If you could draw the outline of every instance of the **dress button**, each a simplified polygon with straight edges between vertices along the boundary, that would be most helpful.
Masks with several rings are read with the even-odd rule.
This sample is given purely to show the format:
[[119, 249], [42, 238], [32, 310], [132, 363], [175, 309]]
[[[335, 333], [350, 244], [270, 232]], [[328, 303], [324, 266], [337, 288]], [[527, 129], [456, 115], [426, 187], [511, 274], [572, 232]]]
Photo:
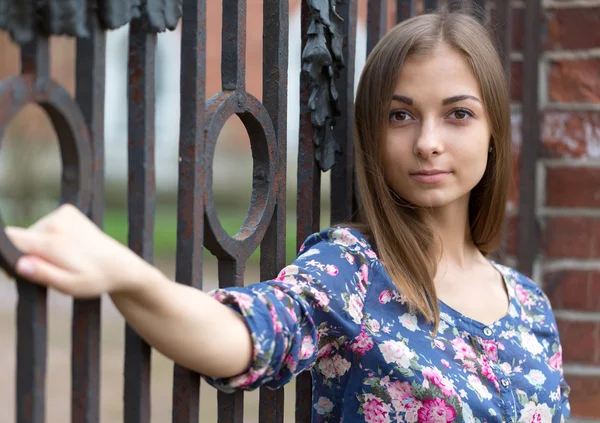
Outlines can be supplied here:
[[493, 331], [488, 327], [484, 328], [484, 331], [483, 331], [486, 336], [489, 337], [493, 334]]
[[506, 388], [510, 385], [510, 383], [508, 379], [502, 379], [501, 382], [502, 386]]

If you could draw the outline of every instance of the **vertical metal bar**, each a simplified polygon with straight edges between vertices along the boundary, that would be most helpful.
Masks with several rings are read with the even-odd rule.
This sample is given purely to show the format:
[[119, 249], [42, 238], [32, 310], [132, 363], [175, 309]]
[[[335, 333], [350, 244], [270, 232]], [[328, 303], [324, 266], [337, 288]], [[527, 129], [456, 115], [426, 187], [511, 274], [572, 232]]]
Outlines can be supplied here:
[[[47, 338], [47, 289], [17, 277], [18, 302], [17, 307], [17, 341], [16, 400], [17, 405], [16, 418], [17, 423], [45, 423], [45, 393]], [[47, 81], [49, 77], [49, 47], [47, 37], [40, 36], [21, 48], [21, 66], [23, 74], [34, 74], [39, 81]]]
[[223, 90], [237, 90], [239, 95], [243, 95], [245, 88], [246, 46], [246, 0], [223, 0], [222, 5], [223, 9], [222, 44], [222, 59], [221, 63], [222, 81], [222, 86]]
[[[308, 236], [319, 230], [320, 222], [320, 199], [321, 177], [320, 170], [315, 160], [315, 148], [313, 142], [313, 130], [310, 112], [307, 106], [311, 93], [310, 80], [306, 72], [301, 72], [300, 79], [300, 113], [297, 182], [297, 237], [296, 244], [297, 250]], [[312, 384], [310, 372], [302, 372], [296, 379], [296, 400], [295, 423], [311, 423], [312, 408], [305, 405], [312, 403]], [[302, 51], [306, 46], [308, 30], [311, 18], [311, 11], [308, 2], [302, 1], [301, 6], [301, 19]]]
[[[91, 205], [88, 217], [102, 229], [103, 226], [104, 172], [104, 109], [105, 87], [106, 37], [105, 32], [101, 27], [97, 16], [96, 1], [88, 1], [87, 26], [91, 35], [86, 38], [78, 38], [76, 42], [76, 91], [75, 96], [90, 132], [93, 158], [93, 181]], [[72, 337], [72, 352], [71, 377], [72, 383], [71, 422], [76, 423], [99, 423], [100, 380], [101, 300], [97, 300], [75, 300], [73, 304]]]
[[525, 18], [523, 76], [523, 86], [528, 88], [522, 92], [522, 139], [521, 156], [520, 160], [519, 217], [518, 270], [527, 275], [532, 276], [533, 266], [538, 250], [540, 233], [536, 216], [535, 200], [536, 196], [536, 165], [540, 148], [540, 115], [538, 97], [538, 64], [541, 48], [541, 33], [540, 0], [528, 0], [525, 4]]
[[[383, 36], [387, 31], [388, 7], [388, 0], [372, 0], [368, 2], [367, 21], [367, 56], [370, 54], [376, 44]], [[347, 21], [343, 24], [347, 29]], [[346, 66], [351, 65], [347, 61]], [[356, 29], [354, 28], [353, 32], [355, 33]], [[356, 13], [354, 19], [356, 21]], [[356, 37], [354, 33], [354, 41]], [[344, 59], [348, 56], [344, 55]]]
[[416, 0], [397, 0], [397, 11], [396, 9], [397, 15], [397, 24], [416, 15]]
[[[274, 278], [277, 274], [286, 264], [286, 185], [287, 117], [288, 49], [289, 7], [288, 1], [272, 0], [263, 0], [263, 104], [271, 118], [277, 139], [278, 160], [277, 167], [281, 172], [282, 179], [278, 181], [278, 190], [276, 196], [276, 205], [272, 219], [261, 244], [260, 273], [260, 280], [268, 280]], [[284, 389], [272, 390], [260, 388], [259, 421], [266, 423], [283, 423], [284, 403]]]
[[[243, 391], [238, 390], [232, 394], [227, 394], [221, 391], [217, 392], [218, 408], [218, 423], [242, 423], [244, 407], [243, 406]], [[234, 260], [220, 260], [218, 262], [218, 268], [219, 288], [225, 288], [235, 286], [243, 286], [243, 280], [245, 264]]]
[[[135, 19], [130, 23], [129, 42], [128, 88], [129, 126], [128, 159], [129, 182], [128, 187], [128, 240], [130, 248], [149, 263], [153, 263], [153, 241], [155, 205], [155, 71], [156, 34], [152, 33], [143, 19]], [[150, 366], [151, 348], [127, 323], [126, 328], [125, 352], [124, 421], [128, 423], [150, 423]]]
[[440, 7], [440, 0], [425, 0], [423, 1], [424, 7], [424, 13], [427, 13], [435, 11]]
[[511, 0], [496, 0], [492, 9], [491, 18], [491, 25], [495, 32], [499, 49], [504, 64], [505, 72], [507, 76], [508, 82], [510, 82], [510, 76], [511, 60], [510, 58], [512, 46], [512, 15]]
[[[206, 177], [206, 171], [203, 165], [203, 132], [205, 116], [206, 64], [206, 1], [182, 0], [182, 22], [180, 100], [181, 107], [179, 161], [178, 208], [176, 271], [176, 281], [201, 289], [202, 285], [203, 237], [204, 232], [203, 193]], [[199, 418], [200, 375], [175, 364], [174, 371], [173, 398], [173, 423], [197, 423]]]
[[[357, 28], [358, 0], [345, 0], [337, 5], [337, 11], [344, 21], [344, 41], [342, 49], [345, 65], [340, 74], [338, 87], [340, 111], [340, 117], [334, 131], [335, 138], [339, 140], [341, 149], [331, 173], [331, 225], [350, 221], [356, 213], [354, 183], [353, 122], [354, 90], [355, 64]], [[368, 41], [368, 53], [376, 43], [385, 33], [387, 28], [387, 0], [373, 1], [369, 2]]]

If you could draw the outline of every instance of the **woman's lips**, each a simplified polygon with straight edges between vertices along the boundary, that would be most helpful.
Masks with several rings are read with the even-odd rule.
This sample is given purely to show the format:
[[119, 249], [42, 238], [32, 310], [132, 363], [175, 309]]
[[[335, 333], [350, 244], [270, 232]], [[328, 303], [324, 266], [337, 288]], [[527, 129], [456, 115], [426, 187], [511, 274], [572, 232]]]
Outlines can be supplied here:
[[417, 182], [425, 184], [436, 184], [441, 182], [445, 180], [449, 176], [451, 172], [441, 171], [436, 171], [432, 172], [422, 172], [410, 174], [410, 177]]

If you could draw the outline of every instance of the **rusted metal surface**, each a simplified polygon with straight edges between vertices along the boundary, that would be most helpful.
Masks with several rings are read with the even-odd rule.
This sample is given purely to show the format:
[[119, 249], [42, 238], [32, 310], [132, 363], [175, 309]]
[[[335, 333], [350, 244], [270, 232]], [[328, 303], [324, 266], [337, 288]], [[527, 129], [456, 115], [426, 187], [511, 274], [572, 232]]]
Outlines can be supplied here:
[[528, 0], [525, 4], [525, 25], [523, 55], [523, 73], [522, 86], [527, 88], [522, 91], [522, 141], [520, 158], [519, 205], [518, 236], [517, 269], [528, 276], [532, 276], [534, 261], [537, 254], [540, 241], [540, 232], [539, 223], [536, 216], [536, 165], [540, 149], [540, 113], [538, 101], [538, 81], [539, 77], [538, 66], [538, 61], [541, 50], [542, 20], [540, 0]]
[[399, 23], [407, 19], [416, 15], [416, 0], [397, 0], [396, 7], [396, 22]]
[[510, 58], [512, 43], [512, 17], [511, 0], [496, 0], [492, 9], [490, 22], [495, 32], [497, 43], [503, 62], [508, 83], [510, 83], [510, 78], [509, 78], [511, 63], [511, 58]]
[[[128, 111], [129, 115], [128, 138], [128, 243], [130, 248], [147, 262], [153, 263], [153, 238], [155, 214], [155, 73], [156, 36], [144, 19], [135, 19], [130, 23], [128, 69]], [[127, 323], [126, 327], [125, 342], [124, 400], [127, 405], [124, 409], [124, 422], [129, 423], [150, 423], [150, 346], [136, 334]]]
[[440, 7], [441, 0], [423, 0], [423, 7], [424, 13], [434, 12], [436, 10]]
[[[356, 211], [353, 138], [354, 85], [356, 48], [358, 0], [345, 0], [337, 4], [337, 12], [343, 20], [343, 30], [346, 37], [343, 37], [342, 54], [346, 66], [340, 70], [339, 79], [336, 83], [340, 116], [333, 130], [333, 136], [337, 141], [340, 148], [336, 158], [336, 162], [331, 171], [331, 190], [330, 195], [331, 211], [330, 222], [334, 224], [351, 221], [355, 217]], [[381, 10], [380, 19], [376, 21], [386, 26], [387, 18], [387, 7], [385, 11]], [[369, 8], [374, 4], [381, 5], [381, 1], [370, 1]], [[372, 29], [371, 20], [369, 17], [369, 35]]]
[[368, 2], [367, 17], [367, 55], [369, 55], [377, 43], [387, 31], [388, 7], [388, 0], [372, 0]]
[[[277, 171], [274, 178], [277, 189], [275, 193], [275, 206], [272, 217], [260, 245], [261, 254], [260, 261], [260, 280], [272, 280], [286, 264], [286, 162], [287, 138], [288, 39], [289, 17], [288, 2], [276, 0], [263, 0], [263, 90], [262, 97], [264, 107], [271, 119], [276, 141], [277, 160], [276, 167]], [[270, 423], [283, 423], [284, 417], [284, 389], [273, 390], [260, 388], [259, 422]]]
[[[87, 216], [102, 229], [103, 223], [104, 162], [104, 119], [106, 35], [100, 26], [95, 11], [95, 1], [89, 1], [87, 12], [87, 26], [90, 32], [90, 37], [77, 39], [76, 50], [76, 88], [75, 97], [85, 119], [90, 135], [92, 147], [92, 166], [93, 176], [91, 201]], [[71, 375], [71, 422], [98, 423], [100, 414], [100, 360], [101, 300], [75, 300], [73, 304]]]
[[[206, 182], [206, 167], [203, 161], [203, 130], [205, 118], [206, 66], [206, 5], [204, 1], [184, 0], [181, 31], [182, 35], [181, 47], [180, 114], [179, 168], [176, 273], [176, 281], [200, 289], [202, 288], [203, 241], [204, 225], [203, 218], [204, 197], [203, 192]], [[197, 423], [199, 418], [199, 404], [200, 378], [198, 374], [175, 364], [174, 368], [173, 405], [173, 423]]]

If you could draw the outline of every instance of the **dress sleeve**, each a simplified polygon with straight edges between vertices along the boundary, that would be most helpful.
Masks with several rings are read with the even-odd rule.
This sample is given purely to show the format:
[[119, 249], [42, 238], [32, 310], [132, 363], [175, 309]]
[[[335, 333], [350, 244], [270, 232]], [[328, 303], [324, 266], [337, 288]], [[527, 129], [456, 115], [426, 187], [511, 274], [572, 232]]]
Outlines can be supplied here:
[[363, 311], [369, 280], [370, 257], [375, 256], [358, 231], [342, 228], [332, 228], [312, 235], [304, 242], [294, 263], [284, 268], [274, 280], [258, 283], [242, 288], [219, 289], [209, 293], [217, 300], [233, 309], [242, 315], [250, 331], [253, 342], [253, 358], [249, 369], [241, 375], [224, 379], [204, 378], [209, 384], [225, 392], [232, 392], [237, 389], [250, 390], [263, 386], [274, 388], [281, 387], [302, 371], [310, 369], [320, 354], [332, 354], [332, 350], [341, 349], [360, 333]]

